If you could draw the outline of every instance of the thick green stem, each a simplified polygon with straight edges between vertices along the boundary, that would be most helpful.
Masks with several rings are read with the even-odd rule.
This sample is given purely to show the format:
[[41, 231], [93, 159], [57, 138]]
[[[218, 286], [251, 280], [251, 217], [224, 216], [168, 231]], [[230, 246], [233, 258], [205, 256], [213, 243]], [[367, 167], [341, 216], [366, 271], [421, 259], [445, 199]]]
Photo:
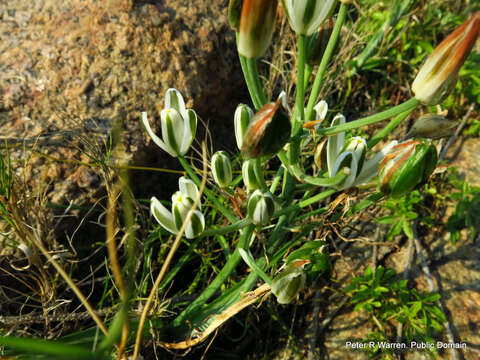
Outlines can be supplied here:
[[390, 133], [409, 115], [414, 109], [413, 107], [411, 110], [399, 114], [394, 118], [381, 130], [376, 134], [369, 140], [367, 145], [369, 149], [371, 149], [386, 136]]
[[245, 227], [251, 224], [251, 220], [247, 218], [240, 220], [230, 225], [219, 228], [213, 228], [205, 230], [200, 236], [203, 237], [221, 235], [227, 234], [236, 231], [240, 230]]
[[295, 210], [299, 210], [312, 204], [320, 201], [331, 195], [333, 195], [337, 190], [333, 189], [329, 189], [311, 197], [307, 199], [303, 200], [296, 204], [291, 205], [280, 210], [274, 213], [273, 218], [281, 216], [289, 213]]
[[[238, 218], [227, 208], [218, 200], [218, 195], [209, 190], [210, 189], [205, 188], [204, 191], [205, 194], [208, 198], [216, 207], [230, 222], [235, 223], [238, 221]], [[200, 188], [201, 181], [193, 170], [188, 163], [188, 161], [182, 156], [178, 156], [178, 159], [185, 170], [195, 184]]]
[[337, 43], [339, 37], [340, 31], [345, 21], [347, 5], [344, 3], [342, 3], [339, 10], [338, 17], [324, 53], [322, 60], [319, 66], [309, 99], [306, 112], [305, 120], [308, 121], [312, 119], [313, 109], [318, 97], [322, 83], [323, 78], [328, 64], [333, 54], [333, 51]]
[[[255, 108], [257, 110], [261, 108], [261, 100], [258, 98], [257, 93], [255, 90], [255, 85], [253, 81], [252, 82], [252, 77], [247, 64], [247, 58], [242, 55], [238, 54], [244, 78], [251, 98]], [[236, 36], [237, 45], [238, 47], [238, 42], [239, 34], [237, 31]]]
[[259, 102], [260, 108], [268, 102], [263, 86], [261, 83], [258, 72], [257, 61], [255, 58], [247, 58], [246, 61], [248, 72], [251, 78], [252, 84], [253, 85], [256, 96]]
[[[298, 57], [296, 93], [296, 102], [295, 104], [296, 114], [298, 114], [301, 121], [305, 120], [304, 119], [304, 111], [305, 91], [304, 87], [305, 67], [305, 35], [300, 34], [298, 37]], [[297, 122], [297, 119], [295, 117], [294, 122]]]
[[240, 62], [245, 81], [253, 104], [255, 108], [255, 109], [259, 110], [261, 107], [261, 102], [257, 96], [250, 72], [249, 72], [247, 64], [247, 60], [244, 56], [239, 54]]
[[401, 104], [382, 112], [363, 118], [350, 122], [344, 124], [318, 130], [318, 134], [322, 136], [327, 135], [331, 135], [336, 134], [340, 132], [357, 128], [373, 124], [394, 116], [407, 112], [410, 112], [418, 106], [419, 102], [416, 98], [411, 98], [411, 99]]

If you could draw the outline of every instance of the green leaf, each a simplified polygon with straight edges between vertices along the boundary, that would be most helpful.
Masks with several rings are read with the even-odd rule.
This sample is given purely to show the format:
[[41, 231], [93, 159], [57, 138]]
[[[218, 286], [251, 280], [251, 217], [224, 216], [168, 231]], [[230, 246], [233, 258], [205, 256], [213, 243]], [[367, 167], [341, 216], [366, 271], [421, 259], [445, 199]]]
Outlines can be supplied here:
[[0, 346], [5, 346], [8, 354], [8, 348], [10, 348], [25, 353], [54, 356], [63, 359], [75, 360], [86, 359], [99, 359], [92, 352], [85, 348], [78, 346], [71, 345], [59, 342], [60, 341], [49, 341], [38, 339], [13, 337], [9, 336], [0, 336]]

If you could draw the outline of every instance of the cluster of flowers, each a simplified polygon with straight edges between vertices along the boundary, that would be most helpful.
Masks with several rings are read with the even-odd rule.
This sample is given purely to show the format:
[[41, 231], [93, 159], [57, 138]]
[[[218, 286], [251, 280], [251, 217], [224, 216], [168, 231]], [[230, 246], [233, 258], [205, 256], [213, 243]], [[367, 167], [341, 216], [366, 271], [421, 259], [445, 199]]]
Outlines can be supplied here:
[[[429, 140], [417, 139], [402, 142], [392, 141], [375, 154], [367, 154], [368, 146], [364, 138], [340, 132], [319, 141], [314, 148], [314, 161], [321, 176], [333, 178], [340, 173], [346, 175], [341, 182], [335, 185], [336, 190], [343, 190], [369, 182], [378, 175], [380, 191], [394, 197], [402, 196], [427, 180], [434, 170], [437, 162], [436, 150]], [[283, 92], [275, 102], [267, 103], [256, 113], [246, 104], [239, 104], [234, 115], [234, 127], [237, 146], [243, 156], [242, 173], [243, 181], [248, 193], [247, 216], [254, 225], [263, 226], [270, 222], [275, 210], [275, 200], [266, 185], [259, 159], [277, 154], [291, 137], [291, 121], [286, 109], [286, 97]], [[468, 56], [480, 31], [480, 12], [478, 12], [446, 38], [429, 56], [412, 84], [412, 90], [417, 100], [423, 104], [434, 105], [440, 103], [455, 85], [459, 70]], [[254, 59], [263, 56], [271, 41], [276, 21], [278, 0], [230, 0], [229, 18], [232, 25], [238, 32], [238, 51], [244, 57]], [[165, 98], [165, 108], [160, 112], [161, 138], [151, 130], [146, 113], [142, 113], [141, 120], [152, 140], [162, 149], [174, 157], [180, 157], [186, 154], [194, 139], [197, 127], [197, 117], [193, 109], [186, 109], [183, 97], [177, 89], [168, 89]], [[173, 234], [178, 234], [184, 224], [186, 238], [201, 236], [205, 228], [205, 221], [200, 202], [194, 211], [193, 206], [200, 194], [194, 181], [181, 177], [179, 181], [179, 190], [172, 197], [171, 212], [154, 196], [151, 200], [151, 212], [162, 227]], [[307, 41], [320, 37], [321, 26], [332, 16], [337, 0], [282, 0], [283, 9], [293, 30], [299, 35], [307, 37]], [[292, 258], [287, 267], [274, 281], [272, 290], [280, 303], [289, 303], [305, 282], [304, 266], [310, 263], [312, 259]], [[232, 165], [228, 154], [223, 150], [212, 155], [210, 166], [213, 179], [220, 189], [226, 189], [232, 185]], [[320, 101], [314, 108], [316, 116], [313, 134], [304, 128], [302, 143], [305, 147], [314, 138], [320, 124], [327, 116], [328, 106], [325, 101]], [[435, 118], [416, 122], [416, 132], [431, 138], [435, 138]], [[338, 114], [331, 120], [331, 127], [347, 123], [343, 114]]]

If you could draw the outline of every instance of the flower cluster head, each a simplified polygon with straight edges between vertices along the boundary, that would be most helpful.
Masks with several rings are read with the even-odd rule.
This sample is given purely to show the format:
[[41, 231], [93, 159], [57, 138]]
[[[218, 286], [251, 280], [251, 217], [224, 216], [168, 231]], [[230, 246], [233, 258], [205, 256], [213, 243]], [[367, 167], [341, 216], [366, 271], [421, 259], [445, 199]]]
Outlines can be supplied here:
[[197, 116], [194, 110], [186, 108], [184, 100], [180, 92], [173, 88], [167, 90], [165, 97], [165, 107], [160, 111], [161, 123], [161, 128], [162, 138], [158, 137], [152, 130], [148, 121], [146, 112], [142, 112], [141, 116], [141, 120], [147, 132], [155, 143], [163, 150], [167, 152], [174, 157], [182, 156], [187, 152], [195, 136], [197, 127]]
[[471, 51], [475, 43], [480, 31], [480, 10], [474, 14], [464, 23], [441, 42], [429, 56], [419, 71], [412, 85], [412, 90], [418, 100], [425, 104], [430, 105], [438, 104], [443, 101], [455, 85], [458, 77], [458, 73]]
[[[182, 176], [179, 180], [179, 190], [172, 195], [172, 203], [171, 212], [155, 197], [151, 197], [151, 212], [159, 224], [168, 231], [173, 234], [178, 234], [179, 230], [186, 219], [199, 193], [197, 186], [190, 180]], [[198, 205], [198, 210], [194, 211], [186, 227], [185, 232], [186, 237], [190, 239], [197, 237], [202, 233], [205, 227], [205, 222], [203, 214], [201, 212], [201, 202]]]
[[[347, 178], [335, 187], [339, 190], [345, 189], [362, 184], [370, 180], [377, 175], [378, 166], [380, 162], [384, 157], [397, 142], [392, 142], [370, 159], [366, 160], [367, 145], [365, 139], [358, 136], [346, 139], [345, 131], [340, 133], [330, 136], [325, 139], [317, 146], [314, 156], [314, 161], [319, 168], [328, 172], [328, 177], [333, 177], [341, 171], [346, 172]], [[331, 126], [335, 126], [344, 124], [346, 120], [342, 114], [337, 114], [331, 122]]]

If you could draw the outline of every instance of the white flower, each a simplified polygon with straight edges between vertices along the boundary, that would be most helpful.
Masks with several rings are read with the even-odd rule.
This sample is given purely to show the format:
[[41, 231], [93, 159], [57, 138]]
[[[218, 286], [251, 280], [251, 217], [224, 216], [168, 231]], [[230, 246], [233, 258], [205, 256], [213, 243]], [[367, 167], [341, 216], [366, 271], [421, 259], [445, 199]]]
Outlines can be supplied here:
[[162, 138], [158, 137], [152, 130], [148, 121], [146, 112], [142, 112], [141, 116], [141, 120], [146, 130], [154, 142], [162, 149], [174, 157], [185, 154], [188, 150], [196, 134], [197, 122], [197, 116], [193, 109], [186, 109], [184, 100], [180, 92], [175, 89], [171, 88], [167, 90], [165, 98], [165, 108], [160, 112]]
[[[181, 227], [193, 205], [198, 195], [198, 188], [191, 180], [181, 177], [179, 180], [179, 187], [180, 191], [175, 192], [172, 196], [172, 209], [171, 213], [156, 197], [151, 197], [151, 212], [159, 224], [168, 231], [173, 234], [178, 234]], [[205, 227], [205, 222], [203, 214], [201, 212], [201, 202], [198, 205], [198, 210], [195, 210], [189, 222], [186, 227], [185, 232], [186, 237], [190, 239], [197, 237], [202, 233]]]
[[[377, 175], [379, 164], [397, 142], [395, 141], [390, 143], [371, 158], [366, 161], [367, 144], [364, 138], [360, 137], [352, 137], [345, 141], [345, 131], [340, 133], [330, 136], [318, 146], [315, 156], [317, 165], [322, 168], [326, 168], [329, 177], [333, 177], [342, 170], [348, 174], [346, 179], [335, 187], [339, 190], [350, 188], [367, 182]], [[347, 121], [342, 114], [337, 114], [331, 122], [331, 126], [343, 125]]]
[[306, 35], [310, 35], [316, 31], [323, 22], [326, 19], [331, 15], [337, 2], [336, 0], [282, 0], [283, 7], [293, 30], [298, 34]]

